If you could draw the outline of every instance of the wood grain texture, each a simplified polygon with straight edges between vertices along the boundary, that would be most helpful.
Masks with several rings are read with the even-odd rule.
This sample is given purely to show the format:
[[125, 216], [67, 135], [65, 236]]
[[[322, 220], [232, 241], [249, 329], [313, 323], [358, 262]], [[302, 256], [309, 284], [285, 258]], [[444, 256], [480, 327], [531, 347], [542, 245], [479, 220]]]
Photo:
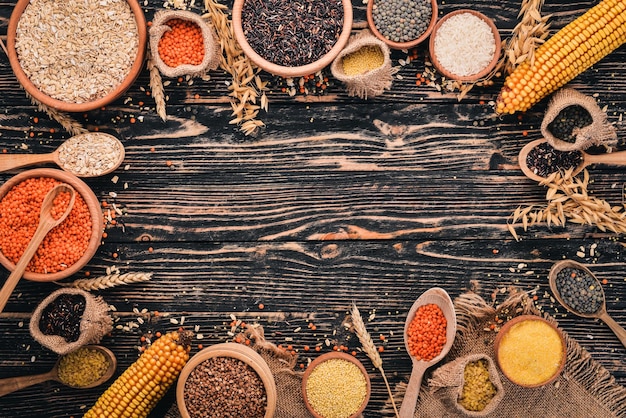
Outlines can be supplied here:
[[[114, 174], [86, 181], [107, 206], [103, 212], [121, 210], [92, 262], [72, 279], [104, 275], [113, 266], [124, 272], [152, 272], [151, 281], [95, 292], [112, 305], [116, 329], [101, 342], [115, 352], [120, 362], [119, 374], [138, 357], [141, 336], [176, 329], [197, 327], [204, 338], [195, 340], [193, 349], [231, 340], [231, 317], [263, 325], [269, 341], [293, 347], [303, 365], [318, 353], [304, 348], [319, 345], [322, 353], [341, 343], [358, 352], [358, 339], [345, 327], [349, 306], [355, 301], [377, 343], [384, 346], [383, 365], [392, 385], [408, 381], [411, 365], [401, 337], [408, 309], [420, 294], [434, 285], [444, 288], [454, 298], [479, 283], [478, 293], [497, 304], [513, 285], [537, 297], [536, 304], [549, 314], [624, 386], [626, 382], [625, 349], [605, 324], [567, 314], [551, 297], [546, 275], [554, 262], [568, 257], [587, 264], [600, 280], [606, 279], [607, 309], [619, 324], [626, 324], [624, 239], [589, 226], [531, 227], [516, 243], [505, 224], [517, 206], [544, 203], [545, 190], [521, 174], [516, 155], [526, 142], [541, 137], [540, 127], [547, 99], [520, 116], [494, 116], [493, 105], [503, 79], [488, 87], [476, 87], [460, 103], [454, 94], [415, 84], [416, 75], [424, 71], [425, 46], [419, 46], [417, 60], [401, 68], [390, 92], [369, 101], [348, 97], [343, 85], [331, 79], [326, 95], [290, 96], [278, 88], [280, 81], [262, 72], [263, 79], [271, 79], [269, 112], [259, 114], [266, 126], [256, 137], [246, 137], [229, 124], [231, 109], [226, 96], [229, 76], [220, 70], [210, 72], [211, 80], [166, 80], [168, 122], [160, 120], [149, 94], [149, 75], [145, 69], [127, 94], [106, 108], [72, 116], [87, 128], [115, 134], [125, 144], [126, 160]], [[0, 378], [49, 371], [57, 357], [30, 338], [28, 327], [31, 312], [58, 284], [21, 281], [0, 317]], [[17, 83], [5, 56], [0, 53], [0, 149], [9, 153], [46, 153], [56, 149], [69, 135], [29, 102]], [[50, 382], [0, 398], [2, 417], [77, 417], [92, 404], [104, 388], [78, 391]], [[570, 86], [596, 98], [618, 131], [619, 149], [626, 149], [623, 115], [626, 111], [626, 47], [622, 47], [571, 82]], [[441, 3], [441, 15], [459, 8], [473, 8], [493, 18], [505, 39], [516, 24], [519, 0], [491, 1]], [[623, 204], [626, 179], [623, 168], [593, 166], [591, 192], [615, 205]], [[553, 14], [553, 32], [596, 4], [596, 0], [547, 2], [543, 12]], [[387, 397], [383, 380], [363, 353], [357, 353], [372, 378], [373, 392], [366, 416], [377, 416]], [[0, 5], [0, 37], [4, 37], [14, 1]], [[175, 401], [170, 392], [150, 417], [162, 417]], [[365, 4], [354, 0], [355, 21], [365, 21]], [[148, 20], [163, 4], [151, 0], [144, 7]], [[395, 66], [407, 53], [396, 50], [392, 55]], [[0, 173], [3, 182], [19, 171]], [[0, 284], [10, 273], [0, 270]]]

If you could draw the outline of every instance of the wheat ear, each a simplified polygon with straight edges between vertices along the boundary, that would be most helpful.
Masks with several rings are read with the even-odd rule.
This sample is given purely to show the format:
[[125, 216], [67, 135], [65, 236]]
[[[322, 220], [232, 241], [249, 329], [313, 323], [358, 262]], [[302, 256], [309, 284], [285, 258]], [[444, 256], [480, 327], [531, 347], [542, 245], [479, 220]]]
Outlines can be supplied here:
[[88, 291], [93, 290], [100, 290], [121, 285], [129, 284], [147, 281], [151, 279], [152, 275], [151, 273], [126, 273], [124, 274], [113, 274], [87, 279], [78, 279], [69, 283], [65, 283], [55, 282], [59, 285], [65, 287], [73, 287]]
[[45, 112], [49, 117], [57, 122], [68, 132], [72, 135], [77, 135], [89, 132], [79, 122], [75, 120], [67, 114], [59, 111], [50, 107], [51, 106], [46, 105], [35, 98], [26, 91], [26, 96], [30, 99], [33, 104], [37, 105], [39, 111]]
[[387, 379], [382, 364], [382, 359], [371, 337], [366, 328], [362, 317], [358, 309], [355, 304], [353, 304], [351, 310], [352, 323], [356, 334], [362, 346], [363, 350], [371, 360], [374, 367], [378, 369], [381, 373], [391, 400], [396, 417], [400, 417]]
[[154, 62], [153, 53], [150, 49], [148, 53], [147, 66], [150, 75], [149, 82], [151, 91], [156, 107], [156, 111], [163, 121], [166, 121], [167, 117], [166, 109], [166, 105], [163, 82], [158, 68]]

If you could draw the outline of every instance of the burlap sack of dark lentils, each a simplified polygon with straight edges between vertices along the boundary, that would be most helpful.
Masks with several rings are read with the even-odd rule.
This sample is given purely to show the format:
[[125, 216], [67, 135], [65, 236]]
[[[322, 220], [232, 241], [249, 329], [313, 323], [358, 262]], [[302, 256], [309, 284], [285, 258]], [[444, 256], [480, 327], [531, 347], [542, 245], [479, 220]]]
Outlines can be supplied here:
[[[374, 36], [369, 30], [365, 29], [350, 38], [347, 45], [339, 54], [331, 64], [331, 72], [334, 77], [345, 84], [348, 95], [355, 96], [365, 99], [380, 95], [391, 88], [393, 80], [393, 76], [397, 71], [392, 65], [390, 57], [390, 49], [386, 44]], [[358, 67], [376, 67], [361, 73], [359, 68], [345, 67], [344, 61], [358, 63]]]
[[617, 142], [616, 128], [607, 120], [607, 115], [599, 106], [594, 98], [583, 94], [573, 89], [566, 88], [559, 91], [555, 94], [549, 103], [541, 125], [541, 132], [551, 146], [557, 150], [564, 151], [584, 150], [592, 146], [604, 146], [609, 149], [615, 146]]
[[[267, 363], [274, 377], [277, 388], [277, 400], [276, 411], [274, 415], [275, 418], [310, 418], [312, 417], [306, 408], [302, 394], [302, 372], [295, 371], [295, 367], [297, 363], [298, 357], [280, 349], [274, 344], [265, 339], [263, 327], [257, 324], [247, 326], [243, 336], [250, 339], [252, 343], [251, 347], [256, 350]], [[166, 418], [178, 418], [181, 416], [175, 403], [166, 414]]]
[[[68, 288], [58, 290], [52, 293], [41, 302], [32, 314], [29, 327], [32, 337], [41, 344], [51, 350], [61, 355], [66, 354], [88, 344], [95, 344], [100, 342], [103, 336], [112, 331], [113, 321], [109, 313], [109, 306], [101, 297], [97, 297], [81, 289]], [[58, 298], [66, 295], [75, 295], [80, 297], [74, 299], [81, 301], [84, 297], [84, 307], [82, 314], [78, 314], [79, 319], [78, 338], [74, 341], [70, 341], [58, 334], [47, 335], [41, 328], [40, 321], [46, 310], [51, 308]], [[59, 331], [63, 319], [62, 314], [55, 319], [55, 333]], [[77, 308], [76, 312], [80, 312]]]
[[[553, 383], [543, 387], [532, 389], [523, 388], [512, 383], [500, 373], [503, 390], [503, 396], [497, 406], [484, 417], [493, 418], [526, 418], [531, 417], [554, 418], [626, 418], [626, 388], [616, 383], [614, 377], [574, 340], [564, 333], [567, 347], [567, 360], [565, 368], [560, 377]], [[495, 308], [474, 292], [465, 293], [454, 300], [458, 329], [452, 349], [439, 367], [463, 357], [474, 354], [483, 354], [495, 358], [493, 347], [496, 333], [488, 327], [496, 318], [507, 318], [524, 314], [541, 315], [529, 298], [527, 294], [516, 289], [512, 289], [506, 300]], [[469, 416], [450, 404], [448, 392], [430, 386], [431, 376], [436, 371], [429, 371], [429, 375], [423, 381], [414, 417], [456, 417]], [[394, 397], [397, 404], [401, 402], [407, 385], [403, 383], [397, 386]], [[389, 404], [381, 411], [381, 415], [388, 417], [393, 416], [393, 410]], [[555, 322], [553, 318], [543, 315], [548, 321]]]
[[[169, 77], [190, 76], [194, 77], [203, 75], [219, 66], [221, 50], [219, 40], [213, 27], [208, 24], [202, 17], [193, 12], [178, 10], [160, 11], [155, 14], [153, 20], [149, 33], [149, 40], [150, 52], [155, 65], [164, 76]], [[202, 32], [204, 44], [204, 56], [202, 61], [199, 65], [184, 64], [174, 67], [168, 66], [161, 58], [158, 52], [158, 47], [159, 41], [164, 33], [172, 29], [166, 23], [173, 19], [179, 19], [189, 21], [198, 25]]]

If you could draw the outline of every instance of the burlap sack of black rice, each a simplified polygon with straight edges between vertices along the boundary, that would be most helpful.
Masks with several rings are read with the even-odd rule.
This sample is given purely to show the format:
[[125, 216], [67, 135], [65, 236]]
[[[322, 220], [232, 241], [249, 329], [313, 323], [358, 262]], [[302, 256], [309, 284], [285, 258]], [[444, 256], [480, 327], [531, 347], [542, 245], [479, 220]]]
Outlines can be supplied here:
[[[437, 394], [448, 406], [451, 410], [455, 409], [466, 416], [475, 417], [487, 416], [496, 409], [500, 401], [504, 396], [504, 388], [500, 379], [499, 374], [493, 359], [485, 354], [477, 353], [458, 358], [436, 369], [428, 383], [430, 390]], [[464, 389], [466, 382], [465, 369], [468, 364], [480, 361], [485, 362], [488, 373], [488, 378], [495, 393], [483, 408], [481, 402], [462, 401], [464, 396]], [[472, 404], [473, 407], [465, 406], [468, 404]], [[485, 400], [489, 397], [485, 395]]]
[[69, 353], [85, 345], [99, 343], [103, 336], [111, 332], [113, 327], [113, 321], [109, 313], [108, 304], [100, 297], [96, 297], [82, 289], [68, 288], [58, 290], [52, 293], [41, 302], [32, 314], [29, 327], [32, 337], [41, 344], [51, 350], [61, 355]]
[[[192, 76], [192, 77], [201, 76], [212, 70], [216, 69], [219, 65], [221, 51], [220, 47], [219, 40], [213, 27], [208, 24], [202, 17], [195, 13], [187, 11], [177, 10], [163, 10], [155, 13], [149, 33], [149, 37], [150, 54], [155, 65], [163, 75], [167, 77]], [[171, 29], [167, 22], [174, 19], [179, 19], [188, 21], [196, 24], [201, 30], [203, 38], [204, 50], [204, 56], [202, 61], [199, 65], [183, 64], [175, 67], [171, 67], [166, 64], [159, 55], [158, 48], [159, 41], [165, 33]]]
[[[392, 67], [389, 48], [385, 43], [374, 36], [369, 30], [365, 29], [350, 38], [346, 47], [340, 52], [331, 65], [331, 72], [334, 77], [345, 84], [348, 95], [355, 96], [365, 99], [380, 95], [391, 88], [393, 80], [393, 76], [398, 70]], [[355, 63], [350, 65], [347, 63]]]
[[592, 146], [604, 146], [609, 150], [617, 143], [616, 128], [608, 122], [606, 113], [600, 108], [594, 98], [583, 94], [573, 89], [568, 89], [559, 90], [550, 101], [542, 122], [541, 131], [546, 140], [553, 148], [562, 151], [584, 150]]

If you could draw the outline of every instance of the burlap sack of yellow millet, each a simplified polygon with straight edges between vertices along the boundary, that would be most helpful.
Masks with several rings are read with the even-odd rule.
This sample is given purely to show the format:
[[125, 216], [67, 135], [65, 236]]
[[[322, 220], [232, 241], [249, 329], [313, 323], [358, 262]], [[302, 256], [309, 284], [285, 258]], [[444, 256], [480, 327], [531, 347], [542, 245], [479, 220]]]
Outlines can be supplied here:
[[[386, 90], [392, 89], [393, 76], [398, 70], [392, 67], [389, 47], [382, 41], [374, 36], [367, 28], [358, 33], [351, 36], [346, 47], [343, 49], [331, 64], [331, 72], [334, 77], [344, 83], [347, 89], [348, 95], [355, 96], [365, 99], [380, 95]], [[379, 66], [366, 72], [357, 74], [347, 73], [344, 67], [344, 58], [352, 54], [361, 52], [366, 48], [371, 48], [377, 57], [382, 59]], [[369, 54], [370, 58], [374, 54]]]
[[[567, 151], [584, 150], [592, 146], [604, 146], [609, 149], [616, 145], [617, 141], [617, 136], [615, 127], [608, 122], [606, 113], [601, 110], [594, 98], [583, 94], [573, 89], [567, 88], [559, 91], [555, 94], [549, 103], [541, 125], [541, 132], [551, 146], [556, 149], [562, 151]], [[592, 120], [591, 124], [581, 128], [574, 128], [575, 141], [572, 142], [555, 137], [548, 127], [554, 121], [562, 110], [570, 106], [576, 105], [582, 107], [590, 114]]]
[[[149, 41], [150, 51], [154, 64], [164, 76], [169, 77], [190, 76], [194, 77], [203, 75], [219, 66], [221, 50], [219, 40], [213, 27], [208, 24], [202, 17], [195, 13], [187, 11], [177, 10], [163, 10], [155, 13], [149, 32]], [[160, 40], [164, 34], [172, 28], [166, 23], [173, 19], [179, 19], [189, 21], [198, 25], [202, 32], [204, 47], [204, 57], [201, 63], [197, 65], [183, 64], [176, 67], [170, 67], [162, 60], [158, 52], [158, 45]]]
[[[432, 375], [428, 382], [430, 388], [432, 392], [437, 393], [445, 403], [451, 406], [467, 416], [477, 417], [486, 416], [495, 410], [499, 402], [504, 396], [504, 388], [500, 379], [498, 371], [492, 359], [486, 354], [479, 353], [465, 356], [456, 359], [436, 369]], [[495, 388], [497, 392], [483, 410], [477, 411], [467, 410], [459, 401], [462, 395], [465, 379], [464, 374], [465, 368], [468, 363], [483, 360], [487, 362], [487, 367], [489, 374], [489, 379]]]
[[[60, 289], [52, 293], [41, 302], [32, 314], [29, 327], [31, 336], [42, 345], [55, 352], [61, 355], [66, 354], [86, 345], [99, 343], [104, 336], [112, 331], [113, 327], [113, 321], [109, 313], [109, 305], [100, 297], [96, 297], [84, 290], [73, 288]], [[45, 335], [40, 328], [40, 319], [45, 308], [52, 303], [60, 296], [65, 294], [83, 296], [85, 300], [85, 307], [80, 322], [80, 334], [78, 339], [73, 342], [69, 342], [59, 335]]]

